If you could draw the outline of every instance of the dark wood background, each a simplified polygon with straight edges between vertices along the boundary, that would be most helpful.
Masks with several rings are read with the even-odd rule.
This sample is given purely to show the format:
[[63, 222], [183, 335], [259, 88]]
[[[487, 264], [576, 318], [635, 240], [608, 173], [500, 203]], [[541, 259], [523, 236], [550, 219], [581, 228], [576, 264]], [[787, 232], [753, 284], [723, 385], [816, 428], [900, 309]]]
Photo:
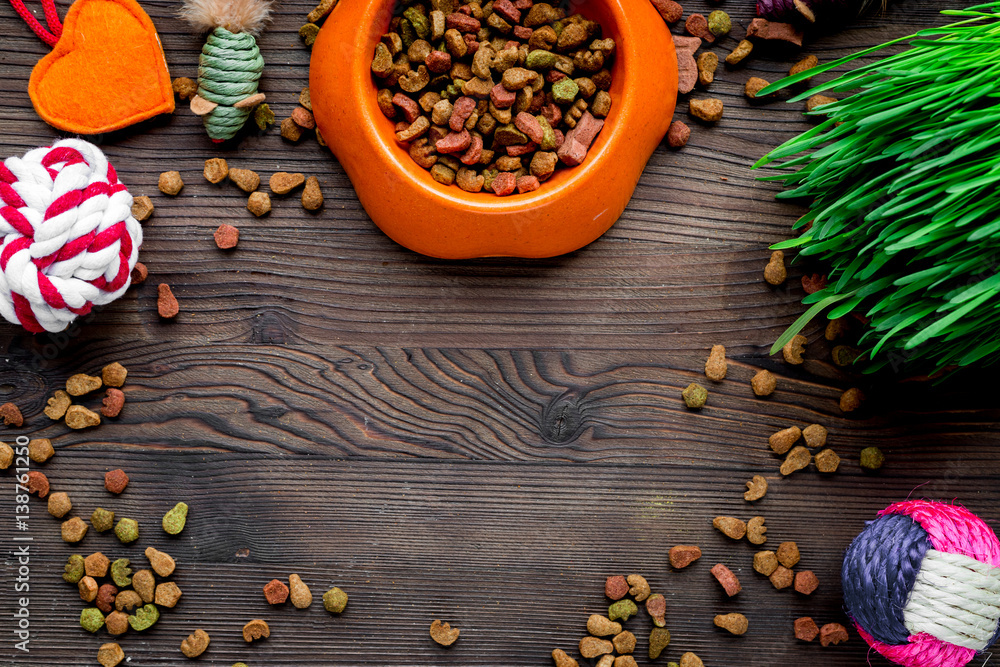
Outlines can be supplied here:
[[[134, 193], [151, 195], [157, 211], [146, 225], [143, 253], [151, 279], [64, 335], [29, 336], [9, 325], [0, 326], [0, 399], [16, 401], [27, 424], [2, 436], [50, 437], [59, 452], [44, 468], [55, 490], [68, 490], [81, 517], [100, 505], [140, 520], [142, 537], [132, 548], [93, 532], [75, 549], [63, 544], [42, 502], [32, 501], [31, 654], [17, 654], [9, 631], [0, 634], [2, 665], [90, 665], [106, 635], [90, 636], [76, 622], [83, 603], [59, 575], [68, 554], [98, 551], [144, 563], [141, 550], [150, 543], [175, 555], [184, 599], [150, 631], [121, 639], [132, 665], [183, 665], [178, 642], [198, 626], [211, 632], [212, 646], [200, 661], [211, 665], [547, 665], [556, 646], [574, 653], [589, 614], [607, 609], [602, 584], [608, 574], [640, 572], [667, 598], [672, 644], [660, 663], [693, 649], [710, 665], [862, 665], [871, 657], [857, 634], [839, 648], [795, 642], [790, 622], [800, 615], [844, 623], [838, 578], [842, 550], [879, 508], [910, 496], [960, 501], [995, 525], [1000, 518], [1000, 432], [995, 383], [987, 371], [938, 388], [895, 375], [863, 383], [873, 399], [862, 412], [845, 417], [836, 406], [840, 391], [856, 382], [831, 365], [819, 328], [810, 327], [809, 363], [793, 369], [766, 354], [772, 341], [801, 311], [797, 268], [785, 288], [771, 289], [760, 279], [769, 244], [784, 238], [800, 209], [774, 200], [775, 187], [756, 181], [748, 166], [767, 150], [808, 127], [800, 104], [747, 105], [741, 87], [750, 74], [775, 80], [799, 55], [772, 51], [737, 69], [721, 68], [710, 94], [726, 101], [726, 117], [710, 129], [679, 113], [694, 129], [685, 151], [656, 151], [624, 216], [605, 237], [573, 255], [547, 260], [440, 261], [415, 255], [390, 242], [369, 222], [337, 162], [310, 138], [292, 146], [273, 130], [220, 150], [208, 141], [197, 118], [185, 110], [98, 140]], [[57, 133], [36, 118], [25, 91], [31, 68], [46, 50], [5, 2], [0, 5], [0, 157], [14, 155], [53, 139]], [[822, 583], [812, 598], [776, 591], [750, 568], [752, 545], [729, 542], [710, 527], [719, 514], [767, 516], [771, 544], [794, 539]], [[76, 371], [92, 372], [117, 359], [130, 368], [123, 415], [91, 431], [73, 432], [41, 415], [47, 397]], [[203, 160], [217, 155], [267, 176], [282, 169], [319, 176], [327, 202], [322, 212], [306, 214], [296, 196], [276, 199], [270, 217], [253, 219], [235, 186], [208, 184], [201, 176]], [[260, 43], [268, 65], [261, 85], [279, 118], [289, 115], [307, 78], [309, 54], [296, 33], [311, 5], [300, 0], [282, 3]], [[935, 12], [963, 3], [910, 0], [839, 32], [817, 35], [806, 50], [825, 61], [944, 20]], [[765, 438], [778, 428], [824, 423], [844, 464], [835, 476], [804, 472], [782, 480]], [[177, 2], [143, 2], [160, 30], [172, 76], [194, 76], [201, 42], [175, 17]], [[701, 375], [707, 349], [718, 342], [730, 349], [730, 373], [700, 413], [684, 410], [679, 391]], [[14, 596], [13, 484], [0, 497], [0, 612], [9, 628]], [[267, 608], [260, 587], [299, 572], [318, 598], [311, 609]], [[688, 571], [670, 572], [666, 551], [676, 543], [699, 543], [706, 556]], [[162, 513], [180, 499], [192, 506], [187, 530], [167, 539], [157, 525]], [[707, 571], [716, 562], [726, 562], [742, 579], [744, 592], [727, 601]], [[176, 322], [161, 322], [154, 307], [158, 282], [171, 283], [182, 308]], [[745, 611], [752, 625], [746, 637], [731, 637], [711, 625], [715, 613]], [[766, 401], [753, 397], [747, 381], [762, 366], [781, 375], [778, 392]], [[457, 645], [444, 650], [431, 642], [426, 629], [438, 617], [463, 629]], [[216, 250], [211, 233], [222, 220], [241, 227], [241, 245], [232, 253]], [[742, 500], [743, 483], [755, 473], [768, 477], [772, 491], [754, 508]], [[333, 618], [317, 600], [333, 584], [352, 596], [346, 614]], [[870, 444], [883, 448], [889, 461], [879, 474], [862, 474], [857, 453]], [[102, 473], [119, 466], [133, 479], [121, 498], [103, 491]], [[252, 617], [269, 620], [272, 637], [246, 646], [239, 630]], [[157, 175], [179, 169], [187, 184], [176, 199], [157, 193]], [[739, 37], [752, 16], [752, 1], [727, 0]], [[644, 613], [627, 624], [640, 638], [637, 656], [643, 665], [650, 622]], [[704, 0], [688, 0], [687, 11], [710, 10]], [[735, 43], [735, 36], [714, 49], [724, 55]]]

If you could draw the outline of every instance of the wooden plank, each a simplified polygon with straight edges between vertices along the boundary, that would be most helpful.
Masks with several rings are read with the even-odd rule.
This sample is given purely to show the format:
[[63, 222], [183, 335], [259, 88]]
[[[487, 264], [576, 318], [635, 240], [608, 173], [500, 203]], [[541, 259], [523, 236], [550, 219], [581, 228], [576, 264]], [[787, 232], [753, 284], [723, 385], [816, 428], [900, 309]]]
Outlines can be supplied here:
[[[834, 667], [862, 664], [868, 651], [855, 632], [847, 644], [826, 649], [794, 641], [790, 623], [800, 615], [811, 615], [819, 622], [843, 621], [838, 579], [841, 551], [878, 509], [909, 494], [959, 498], [993, 524], [1000, 520], [997, 458], [947, 456], [954, 464], [941, 476], [933, 447], [914, 447], [906, 470], [894, 465], [872, 478], [853, 466], [823, 480], [809, 472], [773, 482], [769, 496], [751, 508], [741, 497], [742, 482], [754, 468], [709, 441], [719, 459], [711, 464], [677, 454], [661, 465], [627, 466], [602, 464], [530, 466], [492, 462], [378, 462], [321, 457], [272, 456], [90, 445], [59, 453], [45, 468], [55, 488], [69, 492], [81, 516], [100, 505], [141, 522], [138, 545], [124, 548], [109, 534], [89, 534], [78, 548], [58, 541], [58, 524], [32, 500], [32, 612], [37, 620], [31, 653], [5, 665], [82, 664], [108, 636], [89, 636], [76, 626], [81, 602], [59, 575], [68, 553], [100, 551], [141, 564], [146, 544], [165, 550], [178, 560], [176, 579], [185, 596], [149, 633], [125, 635], [121, 643], [137, 665], [180, 665], [179, 641], [198, 626], [212, 635], [207, 661], [223, 666], [241, 659], [251, 665], [544, 665], [555, 646], [572, 650], [583, 634], [587, 615], [607, 610], [602, 581], [610, 574], [640, 572], [668, 599], [668, 627], [674, 637], [666, 658], [694, 649], [713, 665], [799, 664], [810, 659]], [[822, 584], [812, 597], [776, 591], [749, 567], [755, 546], [732, 542], [711, 528], [712, 516], [728, 514], [746, 517], [758, 513], [768, 518], [768, 547], [789, 539], [797, 541], [804, 555], [799, 569], [813, 569]], [[268, 608], [259, 589], [267, 580], [298, 572], [318, 595], [335, 584], [351, 595], [347, 613], [333, 618], [315, 602], [310, 610]], [[186, 530], [177, 538], [167, 537], [157, 526], [162, 513], [180, 499], [192, 506]], [[670, 572], [665, 551], [675, 543], [698, 543], [706, 555], [688, 570]], [[448, 651], [431, 644], [426, 630], [435, 617], [451, 621], [463, 630], [459, 642]], [[745, 590], [728, 601], [707, 571], [716, 562], [726, 562], [740, 578]], [[745, 612], [752, 626], [747, 636], [735, 639], [712, 627], [714, 613]], [[242, 641], [239, 628], [253, 617], [269, 621], [273, 637], [249, 648]], [[130, 486], [121, 497], [103, 491], [102, 471], [119, 465], [130, 473]], [[650, 621], [643, 611], [626, 625], [639, 636], [638, 658], [643, 665]], [[0, 590], [11, 591], [13, 568], [0, 569]], [[2, 494], [0, 516], [12, 517], [12, 494]], [[0, 595], [0, 614], [12, 613], [12, 594]]]

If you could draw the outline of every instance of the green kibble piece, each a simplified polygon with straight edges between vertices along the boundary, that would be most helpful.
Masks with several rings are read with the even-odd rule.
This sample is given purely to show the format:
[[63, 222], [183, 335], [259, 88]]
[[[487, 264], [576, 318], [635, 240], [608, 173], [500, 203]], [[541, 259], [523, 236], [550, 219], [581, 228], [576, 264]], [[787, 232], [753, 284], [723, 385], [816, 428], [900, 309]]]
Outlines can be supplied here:
[[64, 569], [63, 579], [67, 582], [73, 584], [78, 584], [80, 580], [85, 575], [85, 567], [84, 558], [79, 555], [71, 555], [68, 559]]
[[494, 138], [497, 146], [501, 146], [520, 145], [528, 143], [528, 139], [527, 135], [517, 129], [513, 123], [498, 127], [495, 131]]
[[650, 659], [657, 659], [663, 651], [669, 646], [671, 638], [670, 632], [664, 628], [656, 627], [650, 632], [648, 653]]
[[707, 21], [710, 32], [717, 36], [721, 36], [730, 33], [732, 26], [730, 16], [725, 12], [721, 10], [715, 10], [709, 14]]
[[631, 599], [623, 599], [614, 603], [609, 606], [608, 618], [613, 621], [620, 619], [626, 621], [639, 611], [636, 605]]
[[170, 510], [164, 516], [162, 522], [162, 526], [165, 532], [172, 535], [177, 535], [184, 529], [188, 512], [188, 505], [180, 501]]
[[235, 663], [231, 666], [234, 667], [247, 667], [249, 666], [245, 663], [241, 662], [237, 663]]
[[526, 67], [533, 70], [546, 69], [553, 67], [556, 61], [556, 54], [539, 48], [528, 53], [526, 61]]
[[679, 664], [675, 662], [668, 662], [666, 665], [666, 667], [679, 667]]
[[411, 6], [404, 11], [403, 15], [411, 24], [416, 35], [421, 39], [426, 39], [430, 34], [430, 25], [427, 15], [417, 6]]
[[99, 609], [94, 607], [82, 609], [80, 617], [80, 623], [83, 628], [89, 632], [94, 633], [104, 626], [105, 621], [105, 617]]
[[137, 609], [134, 614], [128, 617], [128, 621], [131, 627], [137, 631], [144, 631], [156, 623], [159, 618], [159, 612], [156, 606], [152, 604], [147, 604], [142, 607]]
[[97, 532], [103, 532], [113, 528], [115, 515], [113, 511], [98, 507], [94, 511], [91, 516], [91, 523]]
[[411, 22], [404, 18], [400, 23], [400, 34], [402, 41], [404, 50], [407, 51], [412, 44], [417, 38], [417, 35]]
[[543, 131], [543, 138], [538, 147], [543, 151], [552, 151], [556, 149], [556, 136], [553, 129], [547, 119], [543, 116], [540, 115], [535, 118], [539, 123]]
[[115, 534], [121, 542], [126, 544], [133, 542], [139, 538], [139, 529], [138, 522], [132, 519], [124, 518], [119, 520], [114, 530]]
[[125, 557], [114, 561], [110, 566], [111, 576], [116, 586], [123, 588], [132, 585], [132, 570], [129, 566], [131, 561]]
[[881, 468], [885, 461], [885, 457], [882, 451], [876, 447], [872, 446], [862, 450], [860, 454], [860, 465], [864, 468], [874, 470]]
[[579, 92], [579, 87], [577, 83], [568, 77], [558, 81], [552, 85], [551, 94], [555, 103], [560, 104], [569, 104], [573, 102]]
[[708, 393], [704, 387], [696, 383], [691, 383], [688, 387], [683, 390], [682, 395], [684, 401], [687, 407], [691, 409], [700, 409], [706, 404]]
[[323, 604], [325, 609], [329, 612], [338, 614], [343, 612], [347, 605], [348, 601], [348, 595], [338, 587], [334, 587], [327, 591], [323, 596]]
[[275, 115], [267, 103], [262, 103], [254, 110], [254, 120], [259, 129], [263, 131], [275, 123]]
[[319, 33], [320, 29], [318, 25], [312, 23], [308, 23], [300, 27], [299, 31], [298, 31], [306, 46], [312, 47]]

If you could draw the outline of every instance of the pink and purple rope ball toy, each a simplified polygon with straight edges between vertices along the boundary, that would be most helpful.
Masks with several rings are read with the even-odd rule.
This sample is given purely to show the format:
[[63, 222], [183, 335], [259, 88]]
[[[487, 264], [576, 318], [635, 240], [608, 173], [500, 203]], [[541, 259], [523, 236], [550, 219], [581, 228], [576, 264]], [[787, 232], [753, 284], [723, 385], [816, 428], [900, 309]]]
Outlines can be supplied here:
[[991, 528], [981, 519], [962, 507], [929, 501], [908, 501], [890, 505], [868, 524], [848, 548], [841, 573], [846, 608], [861, 634], [871, 647], [891, 661], [909, 667], [962, 667], [993, 644], [1000, 634], [1000, 542]]

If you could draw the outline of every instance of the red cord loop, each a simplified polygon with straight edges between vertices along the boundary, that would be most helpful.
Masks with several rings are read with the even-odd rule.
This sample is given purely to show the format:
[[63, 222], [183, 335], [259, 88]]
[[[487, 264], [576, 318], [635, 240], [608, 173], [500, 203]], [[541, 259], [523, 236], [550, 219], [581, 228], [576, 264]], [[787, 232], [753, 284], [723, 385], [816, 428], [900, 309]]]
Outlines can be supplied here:
[[62, 33], [63, 27], [58, 15], [54, 0], [41, 0], [48, 30], [30, 13], [22, 0], [10, 0], [11, 5], [37, 36], [50, 46], [54, 47]]

